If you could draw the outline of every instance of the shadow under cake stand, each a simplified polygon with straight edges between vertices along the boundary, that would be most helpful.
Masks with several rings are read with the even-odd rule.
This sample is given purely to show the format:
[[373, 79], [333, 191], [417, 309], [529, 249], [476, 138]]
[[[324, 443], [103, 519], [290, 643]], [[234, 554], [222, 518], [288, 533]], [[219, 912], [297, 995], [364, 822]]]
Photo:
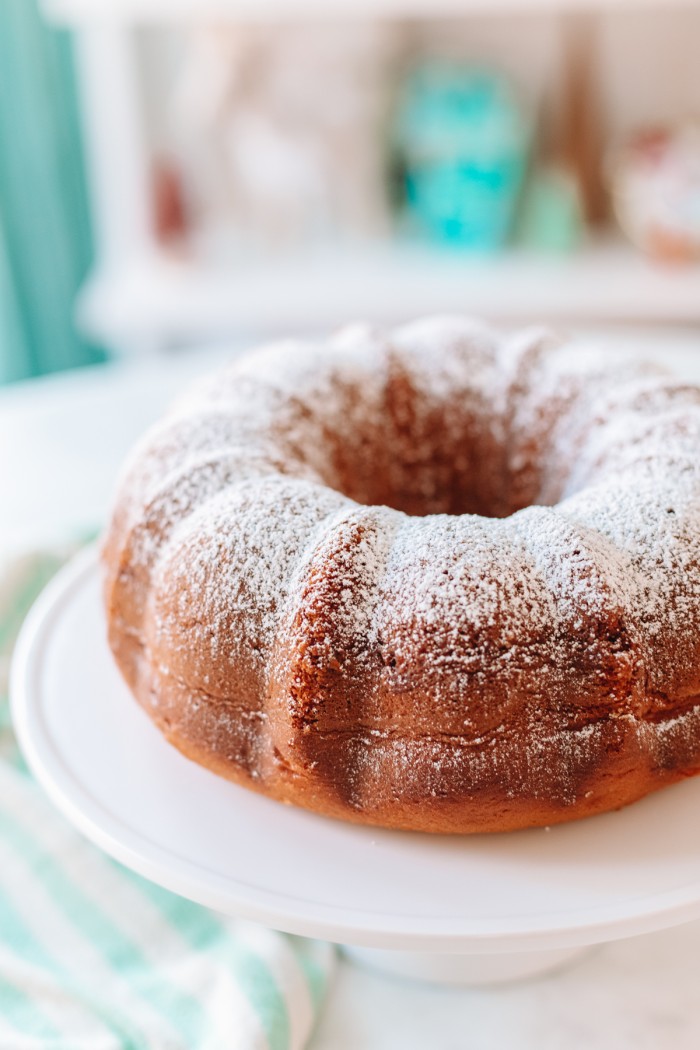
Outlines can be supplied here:
[[421, 979], [476, 984], [523, 978], [562, 964], [590, 946], [700, 918], [700, 777], [664, 790], [623, 811], [557, 827], [493, 836], [434, 836], [361, 827], [327, 819], [255, 795], [188, 761], [167, 743], [127, 692], [106, 645], [96, 554], [91, 549], [63, 569], [38, 600], [21, 633], [12, 669], [11, 692], [15, 727], [27, 761], [57, 807], [88, 838], [125, 865], [174, 892], [225, 914], [259, 922], [278, 930], [337, 942], [352, 956], [384, 970]]

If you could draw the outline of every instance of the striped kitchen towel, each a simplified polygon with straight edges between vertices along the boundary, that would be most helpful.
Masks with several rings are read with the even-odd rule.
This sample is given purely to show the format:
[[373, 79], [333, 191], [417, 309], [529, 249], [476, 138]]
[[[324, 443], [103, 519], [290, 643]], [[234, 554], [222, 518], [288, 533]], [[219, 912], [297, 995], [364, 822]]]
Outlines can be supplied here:
[[0, 568], [0, 1050], [288, 1050], [297, 1050], [307, 1044], [333, 968], [333, 947], [226, 919], [166, 891], [123, 868], [80, 837], [52, 807], [26, 769], [13, 736], [7, 703], [7, 673], [13, 639], [31, 602], [62, 561], [64, 552], [24, 557]]

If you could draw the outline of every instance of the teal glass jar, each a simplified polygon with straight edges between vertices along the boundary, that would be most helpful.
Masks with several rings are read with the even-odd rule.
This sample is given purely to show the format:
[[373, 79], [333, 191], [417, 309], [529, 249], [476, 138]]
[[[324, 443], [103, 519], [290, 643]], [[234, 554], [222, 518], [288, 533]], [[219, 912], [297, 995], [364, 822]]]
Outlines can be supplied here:
[[506, 79], [490, 72], [428, 63], [415, 71], [406, 82], [397, 113], [395, 140], [404, 174], [405, 198], [410, 227], [438, 241], [477, 251], [494, 251], [505, 245], [513, 227], [517, 204], [528, 162], [532, 136], [532, 122]]

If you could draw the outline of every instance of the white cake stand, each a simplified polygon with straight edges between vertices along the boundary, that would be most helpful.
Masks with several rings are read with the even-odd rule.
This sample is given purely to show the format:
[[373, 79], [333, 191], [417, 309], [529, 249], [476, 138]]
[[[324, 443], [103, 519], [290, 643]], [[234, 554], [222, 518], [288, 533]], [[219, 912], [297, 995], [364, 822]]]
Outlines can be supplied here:
[[227, 914], [260, 922], [276, 929], [338, 942], [364, 961], [404, 975], [453, 982], [484, 983], [526, 976], [561, 964], [587, 947], [700, 917], [700, 778], [688, 781], [619, 812], [560, 827], [495, 836], [439, 837], [351, 826], [272, 802], [231, 784], [188, 761], [165, 742], [127, 692], [106, 648], [95, 553], [90, 551], [64, 569], [41, 596], [24, 627], [14, 661], [11, 687], [14, 720], [21, 745], [34, 773], [63, 814], [101, 848], [137, 872], [179, 894]]

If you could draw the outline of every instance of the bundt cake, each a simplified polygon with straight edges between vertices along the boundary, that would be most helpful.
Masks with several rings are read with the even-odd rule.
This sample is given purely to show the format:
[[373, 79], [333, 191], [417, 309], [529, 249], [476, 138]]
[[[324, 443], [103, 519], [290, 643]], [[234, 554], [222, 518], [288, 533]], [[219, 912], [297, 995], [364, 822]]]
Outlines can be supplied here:
[[193, 760], [268, 796], [340, 818], [390, 827], [438, 832], [489, 832], [551, 824], [621, 807], [656, 789], [700, 771], [700, 391], [648, 366], [612, 363], [533, 330], [506, 338], [473, 321], [445, 318], [417, 322], [387, 333], [356, 325], [323, 344], [283, 342], [260, 349], [199, 384], [137, 447], [124, 471], [103, 549], [109, 641], [118, 665], [136, 698], [172, 743]]

